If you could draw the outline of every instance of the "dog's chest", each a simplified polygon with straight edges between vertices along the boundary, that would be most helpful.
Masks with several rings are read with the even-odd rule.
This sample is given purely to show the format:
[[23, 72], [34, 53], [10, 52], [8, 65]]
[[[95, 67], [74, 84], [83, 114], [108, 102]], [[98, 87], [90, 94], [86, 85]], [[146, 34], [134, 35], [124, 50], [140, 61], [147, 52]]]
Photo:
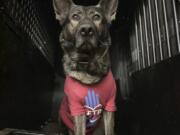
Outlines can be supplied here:
[[70, 111], [72, 116], [81, 115], [79, 114], [85, 113], [86, 115], [86, 126], [89, 127], [95, 126], [98, 120], [99, 120], [104, 109], [108, 109], [106, 108], [111, 106], [114, 107], [114, 103], [112, 104], [111, 105], [111, 101], [114, 95], [115, 95], [115, 91], [116, 89], [114, 80], [110, 71], [105, 78], [99, 83], [94, 85], [84, 85], [80, 83], [79, 82], [67, 77], [65, 85], [65, 92], [68, 98], [68, 102]]

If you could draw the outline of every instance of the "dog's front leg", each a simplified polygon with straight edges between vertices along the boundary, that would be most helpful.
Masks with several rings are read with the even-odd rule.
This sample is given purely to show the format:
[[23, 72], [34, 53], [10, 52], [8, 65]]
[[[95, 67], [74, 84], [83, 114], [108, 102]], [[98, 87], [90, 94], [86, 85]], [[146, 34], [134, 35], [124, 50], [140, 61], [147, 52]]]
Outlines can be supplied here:
[[105, 131], [105, 135], [114, 135], [114, 112], [110, 112], [104, 111], [103, 115], [104, 121]]
[[86, 125], [85, 126], [86, 120], [86, 116], [85, 115], [81, 115], [79, 116], [75, 116], [74, 119], [74, 129], [75, 135], [85, 135]]

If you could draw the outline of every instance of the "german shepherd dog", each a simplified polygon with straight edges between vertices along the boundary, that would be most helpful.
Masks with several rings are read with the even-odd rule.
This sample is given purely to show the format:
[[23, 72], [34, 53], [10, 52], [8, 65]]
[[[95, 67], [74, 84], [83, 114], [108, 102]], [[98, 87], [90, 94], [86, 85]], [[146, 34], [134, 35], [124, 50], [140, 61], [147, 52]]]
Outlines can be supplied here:
[[[110, 36], [109, 29], [111, 23], [115, 18], [118, 5], [118, 0], [101, 0], [97, 5], [93, 6], [85, 6], [77, 5], [71, 0], [53, 0], [53, 5], [56, 17], [63, 29], [62, 30], [59, 40], [64, 53], [63, 59], [63, 63], [65, 74], [78, 81], [85, 85], [89, 85], [98, 84], [107, 74], [110, 68], [110, 63], [108, 51], [111, 44], [111, 40]], [[98, 135], [104, 134], [107, 135], [114, 135], [114, 112], [110, 112], [103, 110], [103, 118], [101, 126], [94, 131], [93, 134]], [[74, 131], [69, 133], [77, 135], [86, 135], [86, 115], [73, 116]]]

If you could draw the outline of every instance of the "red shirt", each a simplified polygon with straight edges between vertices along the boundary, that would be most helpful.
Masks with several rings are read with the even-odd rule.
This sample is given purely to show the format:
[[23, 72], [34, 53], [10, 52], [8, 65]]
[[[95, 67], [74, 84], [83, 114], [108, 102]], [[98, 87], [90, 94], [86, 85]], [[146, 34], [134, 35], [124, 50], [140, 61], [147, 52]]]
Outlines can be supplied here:
[[116, 110], [115, 100], [116, 92], [116, 88], [115, 81], [114, 79], [111, 71], [109, 71], [107, 75], [98, 84], [92, 85], [87, 85], [83, 84], [76, 80], [68, 76], [67, 77], [65, 82], [64, 91], [66, 95], [62, 101], [59, 114], [60, 114], [61, 118], [66, 125], [66, 126], [72, 130], [73, 130], [74, 127], [72, 119], [73, 116], [77, 116], [79, 115], [86, 114], [86, 128], [89, 129], [93, 129], [97, 124], [100, 118], [101, 118], [102, 112], [104, 110], [111, 112], [117, 111]]

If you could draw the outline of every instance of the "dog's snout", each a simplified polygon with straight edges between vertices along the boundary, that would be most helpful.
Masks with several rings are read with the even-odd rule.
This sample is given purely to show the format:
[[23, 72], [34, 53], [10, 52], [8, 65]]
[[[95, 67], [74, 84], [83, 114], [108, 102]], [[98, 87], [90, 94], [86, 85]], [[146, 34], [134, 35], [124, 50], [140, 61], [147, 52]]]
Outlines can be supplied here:
[[92, 26], [89, 24], [85, 24], [81, 26], [80, 31], [80, 35], [84, 37], [89, 37], [94, 35], [94, 31]]

